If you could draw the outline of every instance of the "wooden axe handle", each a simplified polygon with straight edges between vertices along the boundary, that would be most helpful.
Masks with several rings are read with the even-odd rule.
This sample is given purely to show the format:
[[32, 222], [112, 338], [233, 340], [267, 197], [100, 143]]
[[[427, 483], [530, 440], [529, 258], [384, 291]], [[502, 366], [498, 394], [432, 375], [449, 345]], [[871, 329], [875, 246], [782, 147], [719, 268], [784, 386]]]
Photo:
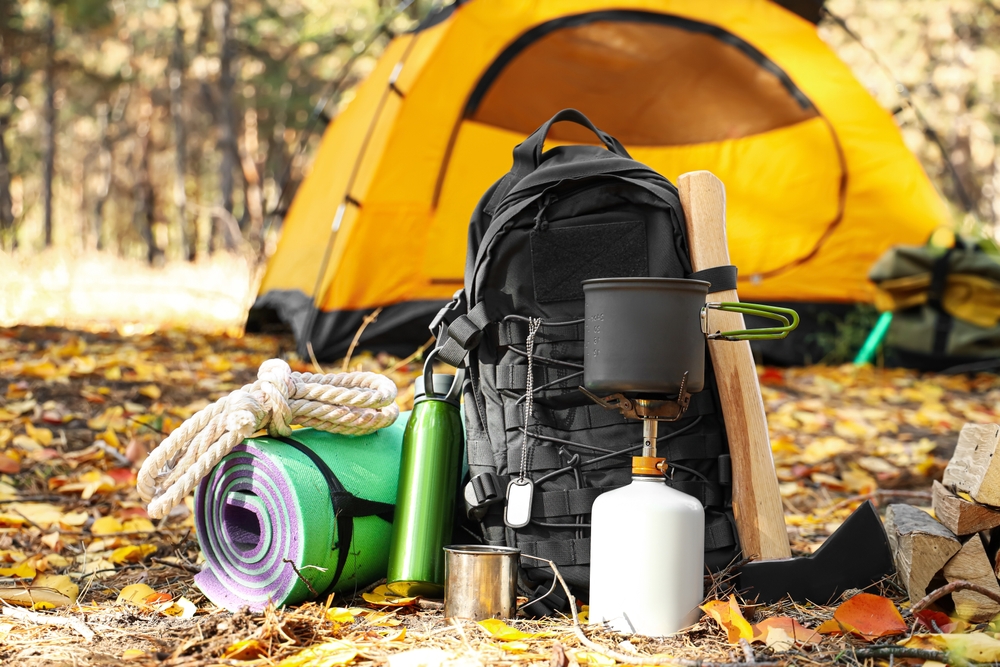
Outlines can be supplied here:
[[[732, 465], [733, 491], [733, 508], [744, 557], [754, 560], [788, 558], [791, 554], [783, 516], [783, 509], [771, 451], [766, 417], [755, 366], [748, 341], [709, 340], [708, 345], [713, 363], [724, 417]], [[709, 171], [696, 171], [681, 175], [678, 182], [680, 200], [685, 213], [692, 266], [695, 271], [730, 264], [725, 227], [725, 189], [721, 181]], [[712, 330], [731, 331], [745, 328], [743, 314], [712, 310], [708, 315]], [[709, 294], [708, 300], [713, 302], [738, 301], [736, 289]]]

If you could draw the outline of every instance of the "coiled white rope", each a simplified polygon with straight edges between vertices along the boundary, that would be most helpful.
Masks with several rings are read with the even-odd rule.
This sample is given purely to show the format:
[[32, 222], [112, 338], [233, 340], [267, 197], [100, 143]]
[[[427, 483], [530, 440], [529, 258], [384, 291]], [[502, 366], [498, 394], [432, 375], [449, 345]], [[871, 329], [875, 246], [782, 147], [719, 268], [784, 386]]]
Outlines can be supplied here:
[[354, 435], [367, 434], [392, 424], [400, 412], [395, 402], [397, 387], [387, 376], [369, 372], [322, 374], [293, 372], [286, 362], [272, 358], [261, 365], [256, 382], [245, 386], [196, 413], [168, 436], [148, 457], [138, 473], [137, 488], [140, 496], [149, 503], [147, 513], [152, 518], [161, 518], [193, 491], [204, 476], [237, 445], [260, 429], [267, 428], [269, 435], [290, 436], [293, 423], [335, 433]]

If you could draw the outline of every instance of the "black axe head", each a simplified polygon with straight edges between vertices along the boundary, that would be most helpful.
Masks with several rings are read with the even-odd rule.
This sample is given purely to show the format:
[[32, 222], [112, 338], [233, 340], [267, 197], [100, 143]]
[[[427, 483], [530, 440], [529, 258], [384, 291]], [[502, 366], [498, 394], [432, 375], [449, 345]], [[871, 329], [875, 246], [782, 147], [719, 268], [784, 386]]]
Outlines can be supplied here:
[[744, 597], [763, 603], [774, 603], [787, 596], [796, 602], [826, 604], [838, 598], [848, 589], [863, 589], [891, 575], [895, 569], [892, 554], [884, 527], [871, 501], [865, 501], [812, 555], [790, 559], [749, 562], [741, 568], [738, 587]]

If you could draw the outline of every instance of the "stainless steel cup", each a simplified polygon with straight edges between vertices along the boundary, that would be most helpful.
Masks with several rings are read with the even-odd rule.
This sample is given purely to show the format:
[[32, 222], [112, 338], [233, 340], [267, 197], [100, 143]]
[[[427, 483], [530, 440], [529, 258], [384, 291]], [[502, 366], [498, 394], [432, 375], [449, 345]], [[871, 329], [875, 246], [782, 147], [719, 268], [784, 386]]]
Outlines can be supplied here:
[[445, 547], [445, 570], [444, 615], [450, 617], [478, 620], [490, 618], [512, 618], [516, 611], [516, 577], [520, 551], [515, 548], [480, 545], [457, 545]]

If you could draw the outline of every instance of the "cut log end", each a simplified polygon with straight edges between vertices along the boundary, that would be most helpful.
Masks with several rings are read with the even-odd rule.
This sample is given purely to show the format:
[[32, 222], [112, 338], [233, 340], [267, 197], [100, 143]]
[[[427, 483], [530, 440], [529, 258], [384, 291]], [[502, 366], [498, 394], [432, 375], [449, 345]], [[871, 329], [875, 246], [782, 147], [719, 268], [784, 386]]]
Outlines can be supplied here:
[[958, 536], [970, 535], [989, 530], [1000, 525], [1000, 512], [995, 509], [971, 502], [952, 492], [939, 482], [935, 481], [933, 485], [933, 506], [936, 517], [944, 525]]
[[925, 596], [931, 580], [962, 547], [956, 535], [924, 511], [906, 504], [893, 504], [888, 507], [886, 515], [886, 529], [896, 565], [898, 575], [912, 603]]

